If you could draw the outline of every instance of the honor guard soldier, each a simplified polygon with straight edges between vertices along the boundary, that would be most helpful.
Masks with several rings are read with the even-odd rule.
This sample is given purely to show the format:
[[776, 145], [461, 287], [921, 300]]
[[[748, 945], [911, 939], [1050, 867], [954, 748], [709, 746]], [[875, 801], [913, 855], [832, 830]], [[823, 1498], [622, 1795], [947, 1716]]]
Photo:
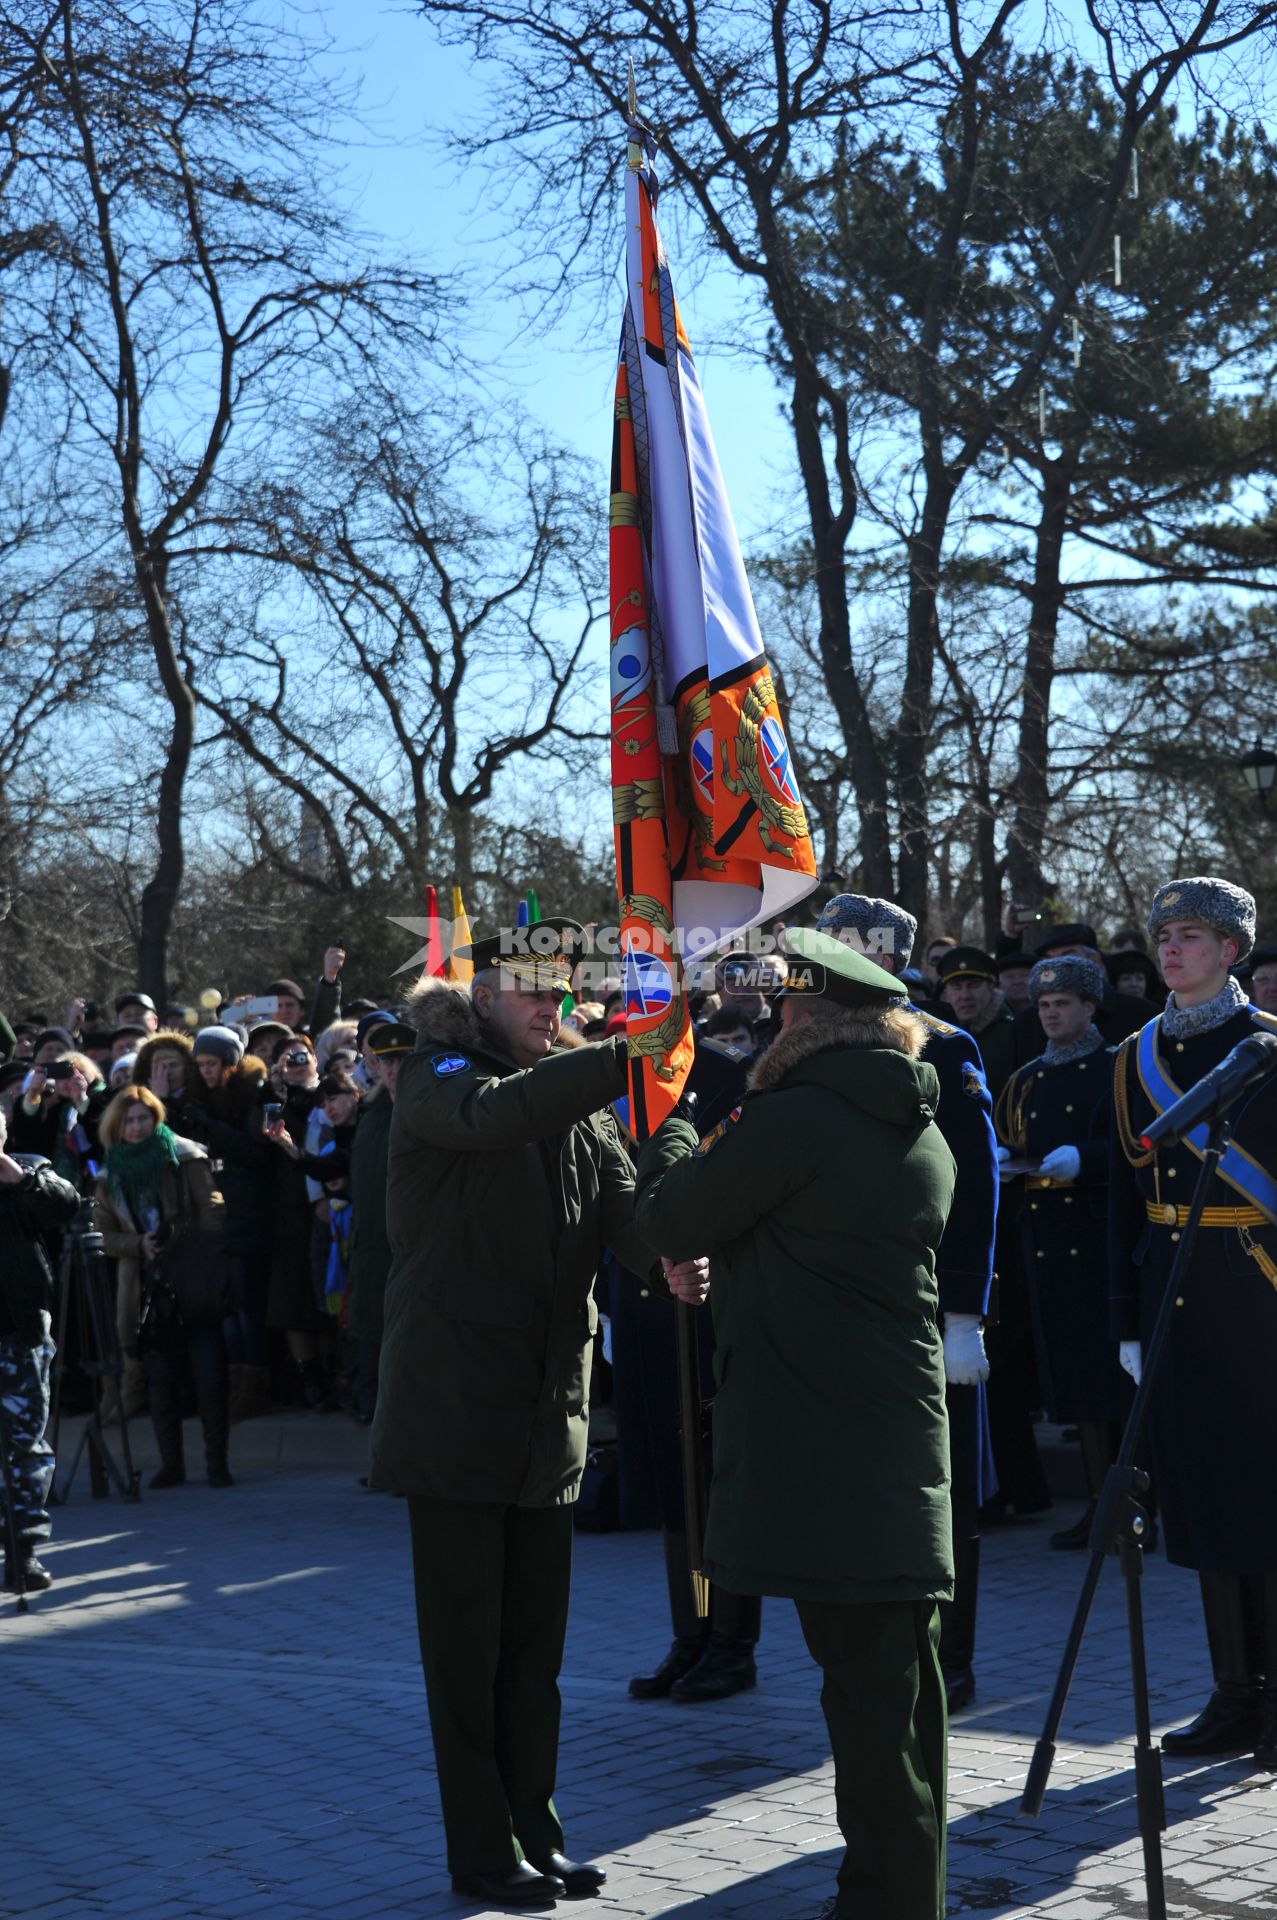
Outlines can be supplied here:
[[1087, 959], [1067, 957], [1037, 962], [1028, 988], [1048, 1039], [1042, 1056], [1018, 1070], [1004, 1089], [995, 1114], [999, 1138], [1015, 1159], [1036, 1165], [1003, 1194], [1003, 1214], [1016, 1212], [1022, 1232], [1039, 1375], [1050, 1419], [1078, 1427], [1090, 1506], [1076, 1525], [1051, 1535], [1053, 1548], [1085, 1549], [1096, 1501], [1114, 1454], [1115, 1427], [1128, 1412], [1132, 1393], [1109, 1334], [1107, 1251], [1108, 1148], [1113, 1056], [1093, 1022], [1105, 985], [1099, 966]]
[[[958, 1165], [956, 1188], [937, 1262], [951, 1448], [955, 1587], [953, 1602], [942, 1609], [941, 1665], [945, 1675], [950, 1711], [957, 1711], [975, 1697], [973, 1667], [978, 1600], [980, 1507], [995, 1493], [985, 1383], [990, 1375], [982, 1331], [992, 1281], [998, 1194], [997, 1159], [990, 1098], [978, 1045], [967, 1033], [925, 1009], [916, 1009], [927, 1030], [924, 1057], [938, 1074], [940, 1093], [936, 1122]], [[821, 912], [817, 928], [866, 951], [867, 955], [895, 976], [907, 968], [918, 925], [912, 915], [890, 901], [855, 894], [839, 894]]]
[[711, 1145], [676, 1111], [639, 1153], [637, 1221], [649, 1241], [680, 1248], [709, 1241], [716, 1336], [715, 1468], [705, 1545], [706, 1573], [726, 1591], [794, 1598], [808, 1649], [823, 1671], [822, 1703], [834, 1756], [837, 1816], [846, 1844], [832, 1915], [939, 1920], [944, 1910], [946, 1710], [938, 1656], [938, 1602], [952, 1591], [944, 1364], [937, 1314], [936, 1253], [954, 1189], [954, 1160], [934, 1122], [939, 1078], [921, 1057], [928, 1031], [892, 976], [837, 940], [801, 928], [787, 934], [789, 971], [778, 1036], [754, 1068], [740, 1115]]
[[[1194, 1722], [1162, 1740], [1167, 1753], [1197, 1756], [1253, 1750], [1262, 1766], [1277, 1770], [1277, 1504], [1269, 1489], [1277, 1445], [1277, 1395], [1272, 1381], [1277, 1325], [1277, 1076], [1268, 1076], [1241, 1098], [1229, 1112], [1233, 1140], [1210, 1184], [1196, 1246], [1153, 1388], [1148, 1424], [1168, 1559], [1199, 1574], [1214, 1680], [1212, 1695]], [[1115, 1066], [1110, 1206], [1110, 1262], [1115, 1324], [1124, 1363], [1135, 1379], [1162, 1300], [1200, 1170], [1207, 1129], [1199, 1126], [1181, 1143], [1146, 1150], [1140, 1139], [1154, 1120], [1256, 1030], [1277, 1031], [1277, 1019], [1251, 1006], [1229, 969], [1247, 956], [1254, 942], [1255, 904], [1251, 894], [1221, 878], [1197, 877], [1168, 882], [1154, 896], [1147, 927], [1170, 995], [1165, 1010], [1122, 1044]]]
[[[1140, 1027], [1157, 1010], [1155, 1004], [1133, 995], [1116, 993], [1106, 980], [1103, 998], [1096, 1012], [1095, 1023], [1106, 1044], [1113, 1045]], [[1087, 923], [1068, 923], [1050, 927], [1035, 950], [1035, 959], [1072, 957], [1085, 958], [1101, 964], [1096, 931]], [[1017, 1060], [1021, 1063], [1038, 1056], [1045, 1044], [1046, 1037], [1035, 1009], [1031, 1005], [1016, 1017]]]
[[[471, 994], [430, 982], [412, 1003], [417, 1049], [399, 1066], [389, 1144], [386, 1218], [392, 1252], [369, 1478], [408, 1497], [420, 1643], [453, 1888], [497, 1908], [545, 1906], [558, 1896], [597, 1893], [605, 1874], [568, 1858], [554, 1802], [560, 1708], [558, 1685], [568, 1610], [573, 1511], [586, 1454], [596, 1268], [605, 1245], [640, 1270], [655, 1262], [633, 1225], [633, 1179], [609, 1106], [626, 1087], [626, 1041], [559, 1048], [560, 1006], [569, 984], [577, 923], [556, 918], [473, 943]], [[703, 1297], [704, 1262], [667, 1269], [678, 1297]]]

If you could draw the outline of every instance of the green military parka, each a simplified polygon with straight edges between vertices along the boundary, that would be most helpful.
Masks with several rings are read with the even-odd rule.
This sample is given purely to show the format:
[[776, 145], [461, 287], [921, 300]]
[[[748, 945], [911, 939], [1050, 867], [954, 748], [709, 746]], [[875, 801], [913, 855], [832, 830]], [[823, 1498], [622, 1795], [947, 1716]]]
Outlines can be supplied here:
[[411, 1011], [419, 1041], [399, 1072], [390, 1137], [386, 1214], [392, 1253], [371, 1460], [373, 1484], [414, 1496], [539, 1507], [574, 1502], [586, 1453], [592, 1341], [599, 1319], [592, 1291], [601, 1251], [610, 1246], [625, 1265], [645, 1272], [655, 1258], [633, 1227], [633, 1176], [608, 1105], [625, 1091], [624, 1052], [614, 1043], [558, 1049], [531, 1069], [520, 1070], [486, 1041], [466, 996], [441, 985], [422, 994]]
[[948, 1598], [952, 1584], [948, 1444], [934, 1259], [954, 1189], [954, 1161], [932, 1118], [939, 1093], [935, 1070], [911, 1056], [926, 1038], [916, 1015], [893, 1011], [869, 1021], [843, 1009], [781, 1034], [755, 1068], [739, 1120], [699, 1152], [694, 1128], [676, 1116], [660, 1127], [639, 1156], [636, 1216], [641, 1232], [662, 1246], [695, 1244], [709, 1255], [718, 1389], [713, 1414], [714, 1461], [704, 1570], [728, 1591], [840, 1603]]

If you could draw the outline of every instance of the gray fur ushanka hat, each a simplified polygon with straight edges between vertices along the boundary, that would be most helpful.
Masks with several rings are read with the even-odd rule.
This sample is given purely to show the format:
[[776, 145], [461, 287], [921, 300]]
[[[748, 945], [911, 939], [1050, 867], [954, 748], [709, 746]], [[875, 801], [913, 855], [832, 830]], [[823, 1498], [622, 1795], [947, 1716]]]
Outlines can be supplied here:
[[1224, 937], [1237, 940], [1239, 944], [1238, 961], [1245, 959], [1254, 944], [1256, 928], [1256, 902], [1249, 892], [1219, 877], [1197, 876], [1168, 882], [1156, 892], [1148, 914], [1147, 933], [1154, 942], [1161, 928], [1172, 921], [1198, 920]]
[[904, 909], [884, 899], [845, 892], [832, 898], [820, 912], [816, 930], [836, 937], [846, 932], [857, 935], [871, 959], [876, 953], [887, 952], [894, 955], [900, 968], [908, 964], [917, 930], [917, 920]]
[[1068, 955], [1043, 959], [1034, 965], [1029, 975], [1028, 995], [1034, 1005], [1043, 993], [1064, 993], [1073, 994], [1098, 1006], [1103, 1002], [1106, 985], [1105, 973], [1097, 964], [1081, 956]]

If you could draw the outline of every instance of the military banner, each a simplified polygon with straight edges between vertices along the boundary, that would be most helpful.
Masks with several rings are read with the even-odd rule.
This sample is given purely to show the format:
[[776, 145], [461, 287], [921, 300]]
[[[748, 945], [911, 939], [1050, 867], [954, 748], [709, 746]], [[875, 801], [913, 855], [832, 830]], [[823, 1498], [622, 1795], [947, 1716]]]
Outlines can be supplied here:
[[627, 286], [615, 399], [610, 511], [610, 666], [613, 811], [634, 1130], [643, 1139], [675, 1104], [692, 1062], [692, 1042], [684, 992], [684, 966], [793, 908], [817, 883], [808, 828], [691, 349], [681, 320], [656, 219], [655, 141], [633, 125], [626, 182]]

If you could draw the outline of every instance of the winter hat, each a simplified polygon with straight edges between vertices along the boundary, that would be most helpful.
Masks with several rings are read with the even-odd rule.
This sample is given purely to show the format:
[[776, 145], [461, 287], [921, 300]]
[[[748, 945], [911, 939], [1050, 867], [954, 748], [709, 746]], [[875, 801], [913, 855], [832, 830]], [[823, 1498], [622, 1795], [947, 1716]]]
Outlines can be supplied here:
[[1201, 876], [1172, 881], [1160, 888], [1154, 896], [1147, 923], [1148, 937], [1155, 942], [1161, 927], [1172, 921], [1200, 921], [1224, 937], [1235, 939], [1239, 945], [1238, 961], [1244, 960], [1254, 945], [1256, 926], [1256, 902], [1249, 892], [1221, 878]]
[[199, 1030], [194, 1039], [194, 1051], [197, 1057], [202, 1054], [215, 1057], [227, 1066], [235, 1067], [244, 1055], [245, 1043], [241, 1036], [228, 1026], [213, 1025]]
[[904, 909], [884, 899], [844, 892], [833, 897], [821, 911], [817, 923], [817, 931], [837, 937], [850, 933], [857, 937], [870, 958], [883, 952], [893, 954], [901, 967], [908, 964], [917, 930], [917, 920]]
[[1040, 960], [1032, 969], [1028, 983], [1029, 997], [1034, 1006], [1043, 993], [1063, 993], [1075, 995], [1098, 1006], [1103, 1003], [1106, 981], [1104, 973], [1099, 965], [1081, 956], [1067, 955]]

